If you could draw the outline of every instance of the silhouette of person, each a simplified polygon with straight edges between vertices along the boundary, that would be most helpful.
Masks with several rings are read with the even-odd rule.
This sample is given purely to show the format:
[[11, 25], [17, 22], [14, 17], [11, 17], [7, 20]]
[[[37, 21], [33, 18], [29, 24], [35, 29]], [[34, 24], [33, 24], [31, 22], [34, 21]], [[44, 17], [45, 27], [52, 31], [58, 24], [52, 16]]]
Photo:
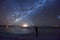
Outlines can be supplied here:
[[36, 37], [38, 37], [38, 27], [36, 25], [35, 28]]

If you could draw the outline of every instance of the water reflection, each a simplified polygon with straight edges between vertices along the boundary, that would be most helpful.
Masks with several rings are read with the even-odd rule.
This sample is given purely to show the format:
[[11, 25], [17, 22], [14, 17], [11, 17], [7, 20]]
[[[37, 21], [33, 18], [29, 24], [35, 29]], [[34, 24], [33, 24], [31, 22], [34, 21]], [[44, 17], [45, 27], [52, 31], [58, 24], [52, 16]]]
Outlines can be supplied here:
[[5, 30], [4, 31], [2, 30], [0, 31], [4, 32], [12, 33], [23, 34], [29, 34], [34, 32], [34, 28], [32, 27], [25, 28], [23, 27], [7, 27], [9, 28], [3, 27], [1, 28], [4, 29], [5, 28]]

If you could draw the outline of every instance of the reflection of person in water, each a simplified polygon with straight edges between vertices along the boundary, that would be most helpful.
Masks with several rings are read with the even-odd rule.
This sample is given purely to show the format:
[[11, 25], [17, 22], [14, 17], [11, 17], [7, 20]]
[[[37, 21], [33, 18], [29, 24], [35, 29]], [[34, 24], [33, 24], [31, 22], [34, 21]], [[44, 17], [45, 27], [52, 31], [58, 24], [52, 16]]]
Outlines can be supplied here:
[[36, 25], [35, 29], [36, 37], [38, 37], [38, 27]]

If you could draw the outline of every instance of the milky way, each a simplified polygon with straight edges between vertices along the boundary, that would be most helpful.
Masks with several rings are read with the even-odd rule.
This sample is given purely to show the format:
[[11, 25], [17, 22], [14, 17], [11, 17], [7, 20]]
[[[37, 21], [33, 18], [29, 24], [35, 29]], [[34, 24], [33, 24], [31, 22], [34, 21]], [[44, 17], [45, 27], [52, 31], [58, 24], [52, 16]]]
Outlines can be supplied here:
[[[21, 23], [29, 23], [29, 24], [34, 25], [35, 24], [35, 25], [46, 24], [46, 23], [48, 24], [45, 20], [45, 19], [50, 23], [50, 21], [51, 19], [49, 18], [50, 20], [47, 20], [48, 19], [48, 14], [50, 14], [50, 15], [54, 13], [51, 13], [49, 11], [51, 11], [52, 10], [53, 11], [53, 9], [51, 7], [54, 6], [53, 8], [57, 6], [54, 6], [55, 5], [57, 4], [55, 2], [57, 2], [57, 0], [5, 0], [5, 1], [2, 1], [0, 3], [1, 6], [0, 6], [0, 9], [1, 10], [0, 13], [2, 14], [0, 16], [1, 16], [1, 19], [0, 20], [1, 23], [0, 24], [15, 24], [18, 25], [18, 24], [20, 25]], [[46, 11], [47, 7], [48, 9], [47, 12], [44, 12], [44, 11]], [[40, 16], [45, 15], [43, 17]], [[42, 10], [44, 10], [42, 13]], [[51, 10], [49, 8], [51, 8]], [[48, 11], [49, 13], [47, 13]], [[38, 17], [36, 17], [37, 15]], [[4, 19], [6, 20], [4, 21]], [[53, 21], [53, 18], [52, 21]], [[32, 16], [34, 16], [32, 17]], [[49, 11], [48, 10], [49, 10]], [[44, 12], [44, 13], [43, 13]], [[45, 13], [45, 14], [44, 14]], [[46, 16], [47, 16], [47, 17]], [[50, 17], [50, 16], [49, 16]], [[45, 17], [46, 17], [46, 18]], [[33, 19], [32, 19], [33, 18]], [[47, 18], [47, 19], [46, 18]], [[44, 19], [44, 20], [43, 19]], [[38, 21], [37, 21], [38, 20]]]
[[[9, 19], [11, 23], [14, 24], [17, 22], [21, 21], [23, 18], [28, 17], [28, 15], [32, 14], [33, 15], [37, 13], [34, 13], [38, 11], [37, 10], [42, 8], [44, 5], [46, 1], [47, 0], [40, 0], [36, 1], [37, 0], [33, 1], [33, 3], [29, 1], [25, 2], [26, 3], [21, 3], [21, 5], [20, 5], [16, 2], [9, 2], [9, 5], [12, 10], [10, 10], [10, 14], [8, 16], [8, 21]], [[28, 3], [29, 2], [31, 3]], [[22, 7], [21, 8], [21, 6], [22, 6]], [[30, 22], [31, 22], [31, 21], [30, 20]]]

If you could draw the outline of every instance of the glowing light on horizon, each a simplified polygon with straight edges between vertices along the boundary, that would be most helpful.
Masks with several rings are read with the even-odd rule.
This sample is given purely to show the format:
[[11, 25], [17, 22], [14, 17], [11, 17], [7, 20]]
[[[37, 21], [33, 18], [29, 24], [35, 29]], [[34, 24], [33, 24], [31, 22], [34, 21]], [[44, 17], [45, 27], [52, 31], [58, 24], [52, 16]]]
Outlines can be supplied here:
[[26, 24], [23, 24], [22, 27], [28, 27], [30, 25]]

